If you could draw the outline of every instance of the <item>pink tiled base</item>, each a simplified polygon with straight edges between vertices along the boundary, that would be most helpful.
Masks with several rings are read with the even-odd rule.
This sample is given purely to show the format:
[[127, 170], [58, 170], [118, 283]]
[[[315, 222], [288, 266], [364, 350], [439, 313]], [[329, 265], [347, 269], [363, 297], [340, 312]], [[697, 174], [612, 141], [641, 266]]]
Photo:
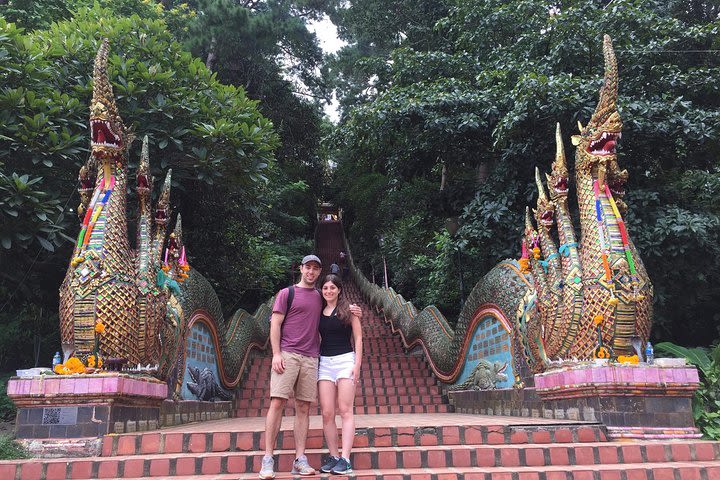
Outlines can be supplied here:
[[699, 381], [697, 369], [691, 366], [675, 367], [661, 367], [642, 364], [638, 365], [584, 365], [568, 369], [551, 371], [535, 375], [535, 384], [538, 395], [543, 396], [549, 394], [555, 396], [561, 391], [575, 390], [580, 388], [595, 387], [599, 389], [610, 387], [627, 387], [631, 389], [670, 389], [693, 390], [697, 388]]
[[49, 375], [25, 378], [13, 378], [8, 382], [7, 395], [11, 398], [16, 399], [28, 397], [62, 397], [66, 396], [81, 397], [142, 397], [152, 399], [163, 399], [167, 397], [168, 388], [165, 383], [150, 377], [139, 377], [122, 374], [92, 374], [90, 375], [75, 375], [69, 376]]

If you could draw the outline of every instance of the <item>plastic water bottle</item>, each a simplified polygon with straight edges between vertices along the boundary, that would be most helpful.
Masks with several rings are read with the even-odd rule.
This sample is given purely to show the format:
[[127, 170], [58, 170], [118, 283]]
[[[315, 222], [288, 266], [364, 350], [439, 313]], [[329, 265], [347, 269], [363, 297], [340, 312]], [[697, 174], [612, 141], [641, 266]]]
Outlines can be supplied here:
[[653, 364], [654, 362], [654, 350], [652, 345], [648, 340], [645, 350], [646, 363], [649, 364]]
[[53, 368], [53, 370], [55, 366], [62, 363], [62, 359], [60, 353], [61, 352], [56, 352], [56, 353], [53, 358], [52, 364]]

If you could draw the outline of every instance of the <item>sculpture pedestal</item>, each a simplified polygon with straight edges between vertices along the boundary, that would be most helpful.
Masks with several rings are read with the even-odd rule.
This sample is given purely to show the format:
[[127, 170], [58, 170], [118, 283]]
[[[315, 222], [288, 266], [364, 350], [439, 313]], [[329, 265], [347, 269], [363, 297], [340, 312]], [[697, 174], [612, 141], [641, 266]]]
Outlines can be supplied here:
[[698, 371], [693, 366], [669, 367], [641, 364], [636, 365], [626, 364], [594, 365], [585, 364], [535, 375], [534, 379], [537, 395], [542, 399], [543, 407], [554, 410], [572, 407], [594, 411], [595, 420], [606, 425], [610, 438], [666, 439], [671, 438], [696, 438], [702, 436], [694, 424], [692, 412], [692, 398], [699, 385]]
[[63, 376], [57, 375], [47, 375], [31, 377], [12, 377], [8, 383], [7, 393], [17, 406], [16, 435], [18, 439], [74, 439], [102, 436], [109, 433], [128, 431], [128, 425], [133, 425], [136, 430], [151, 430], [159, 427], [161, 406], [168, 394], [168, 386], [155, 378], [117, 373], [96, 374]]

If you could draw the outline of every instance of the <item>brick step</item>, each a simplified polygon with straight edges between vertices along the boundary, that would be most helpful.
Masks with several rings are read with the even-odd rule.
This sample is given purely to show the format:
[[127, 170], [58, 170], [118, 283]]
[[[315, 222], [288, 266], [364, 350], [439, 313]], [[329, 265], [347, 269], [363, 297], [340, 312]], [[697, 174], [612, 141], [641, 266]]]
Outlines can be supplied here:
[[392, 330], [388, 325], [381, 323], [371, 325], [366, 325], [367, 328], [363, 330], [363, 340], [368, 342], [370, 344], [390, 346], [403, 346], [399, 336], [393, 334]]
[[378, 356], [398, 357], [406, 354], [400, 346], [395, 346], [393, 347], [376, 347], [364, 348], [364, 353], [370, 354]]
[[[374, 354], [365, 352], [363, 356], [363, 370], [385, 370], [389, 369], [403, 371], [407, 369], [419, 370], [423, 372], [423, 376], [430, 374], [430, 366], [426, 359], [415, 356], [410, 356], [403, 352], [399, 352], [393, 355], [389, 355], [385, 353], [379, 354]], [[266, 373], [270, 371], [272, 358], [266, 357], [261, 357], [253, 360], [250, 364], [247, 371], [249, 374], [261, 372]]]
[[[408, 413], [449, 413], [454, 412], [454, 408], [447, 404], [440, 404], [436, 405], [388, 405], [366, 406], [355, 406], [354, 410], [355, 414], [385, 414]], [[265, 417], [267, 413], [267, 408], [239, 408], [235, 410], [235, 417], [239, 418], [258, 417]], [[294, 408], [290, 407], [286, 407], [284, 416], [295, 416]], [[310, 407], [310, 415], [320, 415], [320, 411], [319, 407]]]
[[[366, 396], [399, 395], [442, 395], [442, 389], [438, 385], [411, 387], [382, 387], [364, 386], [362, 385], [356, 389], [356, 397]], [[236, 392], [235, 399], [239, 400], [247, 398], [259, 398], [261, 393], [256, 390], [243, 389]], [[262, 397], [269, 398], [269, 394]]]
[[[360, 378], [363, 380], [399, 379], [416, 378], [428, 379], [429, 371], [426, 369], [415, 369], [411, 368], [403, 371], [399, 369], [395, 370], [389, 369], [369, 369], [361, 368]], [[249, 371], [244, 380], [249, 381], [264, 379], [269, 379], [270, 373], [270, 368], [256, 371]]]
[[[426, 378], [431, 376], [431, 371], [429, 366], [417, 365], [410, 366], [394, 365], [370, 364], [364, 362], [360, 371], [360, 378], [370, 379], [379, 378], [402, 378], [411, 377]], [[257, 380], [265, 378], [270, 378], [271, 366], [252, 366], [245, 375], [245, 380]]]
[[[416, 405], [439, 404], [447, 403], [447, 399], [439, 395], [379, 395], [365, 396], [356, 394], [355, 401], [355, 406], [403, 405]], [[244, 398], [236, 401], [235, 408], [261, 408], [267, 405], [268, 401], [268, 396], [248, 399]]]
[[[355, 448], [368, 447], [395, 447], [440, 445], [447, 446], [468, 445], [472, 446], [493, 445], [528, 445], [559, 444], [569, 446], [573, 444], [592, 444], [605, 445], [607, 440], [603, 426], [595, 424], [557, 424], [524, 426], [501, 425], [390, 427], [365, 427], [356, 429], [354, 444]], [[192, 453], [234, 451], [261, 451], [264, 447], [264, 431], [172, 432], [141, 432], [103, 437], [102, 456], [159, 454], [168, 453]], [[292, 429], [280, 431], [277, 440], [277, 450], [289, 450], [295, 448], [294, 433]], [[307, 447], [317, 449], [323, 448], [323, 428], [312, 428], [308, 430]], [[610, 444], [628, 448], [624, 454], [626, 458], [634, 453], [636, 459], [639, 452], [628, 444]], [[239, 419], [236, 424], [242, 425]]]
[[[362, 480], [489, 480], [622, 480], [696, 480], [705, 479], [712, 480], [720, 478], [720, 462], [693, 462], [691, 463], [672, 463], [609, 465], [558, 467], [472, 468], [455, 468], [433, 469], [424, 468], [388, 470], [384, 469], [364, 470], [355, 469], [353, 474], [340, 476], [327, 474], [299, 477], [286, 472], [276, 472], [276, 480], [295, 479], [326, 479], [341, 480], [345, 479]], [[185, 476], [163, 476], [153, 477], [154, 480], [187, 480], [207, 478], [214, 480], [257, 480], [257, 472], [245, 474], [215, 474], [205, 477], [202, 473]]]
[[[376, 368], [383, 368], [404, 369], [408, 368], [421, 369], [429, 366], [427, 361], [423, 358], [415, 356], [409, 356], [404, 353], [389, 357], [386, 355], [380, 355], [363, 353], [363, 367]], [[267, 371], [271, 368], [272, 358], [268, 357], [263, 357], [254, 360], [249, 370], [252, 371], [256, 369]]]
[[[361, 378], [361, 385], [365, 387], [411, 387], [436, 386], [438, 381], [431, 377], [411, 378], [375, 378], [365, 379]], [[270, 383], [269, 372], [264, 379], [254, 379], [248, 380], [242, 383], [242, 388], [255, 390], [260, 389], [269, 389]]]
[[[541, 471], [561, 467], [558, 471], [582, 471], [591, 466], [593, 472], [599, 467], [621, 471], [649, 465], [675, 467], [679, 464], [686, 466], [705, 466], [720, 467], [715, 446], [697, 451], [692, 444], [668, 444], [662, 446], [662, 459], [652, 460], [650, 455], [637, 461], [622, 462], [616, 457], [603, 458], [589, 446], [575, 447], [584, 449], [593, 454], [573, 456], [562, 451], [573, 450], [572, 446], [512, 446], [492, 447], [485, 446], [463, 447], [412, 447], [379, 449], [371, 448], [355, 448], [351, 454], [356, 477], [366, 471], [381, 468], [390, 475], [399, 469], [429, 468], [433, 470], [449, 468], [458, 469], [480, 469], [487, 473], [491, 468], [500, 470], [531, 468]], [[255, 474], [260, 468], [262, 452], [214, 452], [132, 456], [119, 456], [111, 458], [76, 459], [38, 459], [16, 463], [15, 475], [20, 468], [20, 478], [34, 478], [30, 474], [45, 471], [47, 478], [65, 478], [69, 472], [72, 479], [106, 478], [119, 476], [125, 478], [144, 478], [148, 476], [239, 474]], [[278, 472], [290, 472], [294, 458], [294, 450], [277, 451], [275, 467]], [[306, 452], [309, 463], [318, 468], [327, 451], [311, 449]], [[609, 452], [614, 445], [600, 445]], [[694, 459], [689, 456], [693, 450], [698, 455]], [[645, 445], [633, 445], [641, 450]], [[553, 457], [554, 450], [562, 452]], [[615, 452], [622, 447], [615, 445]]]

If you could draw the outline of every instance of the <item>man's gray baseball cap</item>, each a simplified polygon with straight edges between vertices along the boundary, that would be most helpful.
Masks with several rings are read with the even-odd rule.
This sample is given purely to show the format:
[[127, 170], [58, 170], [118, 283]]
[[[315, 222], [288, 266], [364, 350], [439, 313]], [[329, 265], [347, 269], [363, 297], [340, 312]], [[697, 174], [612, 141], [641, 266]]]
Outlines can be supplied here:
[[309, 262], [317, 262], [322, 268], [322, 263], [320, 259], [320, 258], [315, 255], [308, 255], [303, 258], [301, 262], [303, 266]]

